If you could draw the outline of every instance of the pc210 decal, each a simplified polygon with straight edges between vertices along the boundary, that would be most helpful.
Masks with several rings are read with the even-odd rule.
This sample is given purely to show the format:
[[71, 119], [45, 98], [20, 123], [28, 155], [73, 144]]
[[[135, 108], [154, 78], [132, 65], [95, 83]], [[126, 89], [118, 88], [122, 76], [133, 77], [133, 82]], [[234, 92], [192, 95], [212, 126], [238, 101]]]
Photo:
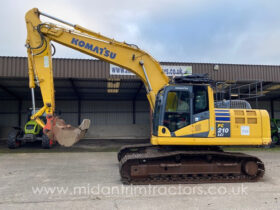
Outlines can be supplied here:
[[230, 123], [226, 123], [216, 122], [216, 137], [230, 137]]

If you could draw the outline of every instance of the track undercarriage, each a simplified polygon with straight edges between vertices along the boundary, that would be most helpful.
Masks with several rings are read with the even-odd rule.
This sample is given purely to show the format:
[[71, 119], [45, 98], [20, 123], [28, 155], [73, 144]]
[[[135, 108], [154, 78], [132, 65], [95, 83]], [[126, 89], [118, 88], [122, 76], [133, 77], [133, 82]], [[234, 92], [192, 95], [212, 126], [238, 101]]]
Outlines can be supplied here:
[[220, 147], [196, 147], [162, 146], [155, 146], [148, 144], [142, 144], [140, 145], [129, 145], [121, 148], [118, 154], [119, 166], [121, 179], [124, 184], [167, 184], [202, 183], [216, 183], [239, 182], [254, 182], [259, 180], [264, 174], [265, 170], [264, 165], [259, 158], [241, 153], [224, 152]]

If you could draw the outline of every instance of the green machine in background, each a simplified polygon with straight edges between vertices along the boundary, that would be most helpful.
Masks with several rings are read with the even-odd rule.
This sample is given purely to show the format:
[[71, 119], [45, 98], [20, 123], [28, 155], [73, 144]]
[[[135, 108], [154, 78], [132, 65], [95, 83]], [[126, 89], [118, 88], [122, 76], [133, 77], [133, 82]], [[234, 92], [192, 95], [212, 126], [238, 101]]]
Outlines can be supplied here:
[[[14, 149], [19, 147], [23, 145], [27, 142], [31, 142], [40, 141], [42, 142], [42, 147], [48, 149], [52, 147], [53, 143], [43, 132], [43, 128], [34, 120], [29, 120], [34, 111], [33, 109], [30, 109], [29, 113], [28, 114], [28, 119], [29, 121], [25, 124], [24, 129], [18, 128], [20, 127], [13, 127], [13, 130], [10, 131], [7, 142], [8, 146], [10, 149]], [[41, 119], [41, 120], [45, 121], [46, 117], [45, 119], [44, 114]], [[39, 111], [37, 110], [39, 109], [35, 109], [35, 112]]]
[[279, 143], [280, 133], [280, 119], [271, 118], [271, 131], [272, 145], [279, 144], [280, 142]]

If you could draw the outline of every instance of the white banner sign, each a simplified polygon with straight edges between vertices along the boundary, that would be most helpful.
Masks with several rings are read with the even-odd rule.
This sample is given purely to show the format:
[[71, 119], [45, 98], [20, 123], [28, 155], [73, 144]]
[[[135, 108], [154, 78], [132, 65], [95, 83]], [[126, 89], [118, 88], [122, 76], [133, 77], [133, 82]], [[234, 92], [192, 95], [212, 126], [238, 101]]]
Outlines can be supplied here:
[[[163, 70], [167, 76], [182, 76], [191, 75], [192, 73], [192, 66], [177, 66], [167, 65], [163, 65], [161, 66]], [[134, 75], [136, 74], [132, 73], [129, 71], [120, 67], [110, 64], [110, 75]]]

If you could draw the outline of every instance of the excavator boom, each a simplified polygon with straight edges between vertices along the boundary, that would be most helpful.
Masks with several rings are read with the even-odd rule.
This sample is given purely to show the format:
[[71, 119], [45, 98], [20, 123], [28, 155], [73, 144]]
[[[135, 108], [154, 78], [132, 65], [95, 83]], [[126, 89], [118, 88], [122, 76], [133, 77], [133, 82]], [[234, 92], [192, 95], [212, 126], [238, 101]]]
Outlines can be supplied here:
[[[155, 104], [155, 96], [162, 87], [168, 84], [169, 80], [162, 70], [158, 62], [147, 53], [141, 50], [135, 45], [131, 45], [119, 42], [92, 31], [86, 29], [82, 26], [71, 24], [41, 12], [36, 7], [27, 12], [25, 17], [27, 29], [27, 37], [26, 44], [28, 57], [29, 79], [29, 87], [35, 89], [35, 82], [39, 85], [44, 103], [43, 107], [37, 114], [32, 116], [31, 119], [35, 119], [44, 129], [44, 131], [49, 137], [58, 141], [61, 145], [68, 146], [72, 145], [84, 136], [85, 132], [89, 127], [90, 121], [85, 119], [78, 129], [66, 124], [63, 120], [58, 118], [54, 115], [55, 107], [55, 100], [52, 63], [51, 41], [59, 43], [65, 46], [81, 52], [127, 69], [136, 74], [144, 82], [147, 92], [147, 97], [150, 103], [151, 109], [153, 109]], [[41, 22], [40, 15], [50, 18], [72, 27], [72, 29], [62, 27], [54, 24]], [[47, 121], [46, 126], [39, 118], [45, 111], [47, 115]], [[155, 80], [149, 80], [149, 78], [158, 78]]]

